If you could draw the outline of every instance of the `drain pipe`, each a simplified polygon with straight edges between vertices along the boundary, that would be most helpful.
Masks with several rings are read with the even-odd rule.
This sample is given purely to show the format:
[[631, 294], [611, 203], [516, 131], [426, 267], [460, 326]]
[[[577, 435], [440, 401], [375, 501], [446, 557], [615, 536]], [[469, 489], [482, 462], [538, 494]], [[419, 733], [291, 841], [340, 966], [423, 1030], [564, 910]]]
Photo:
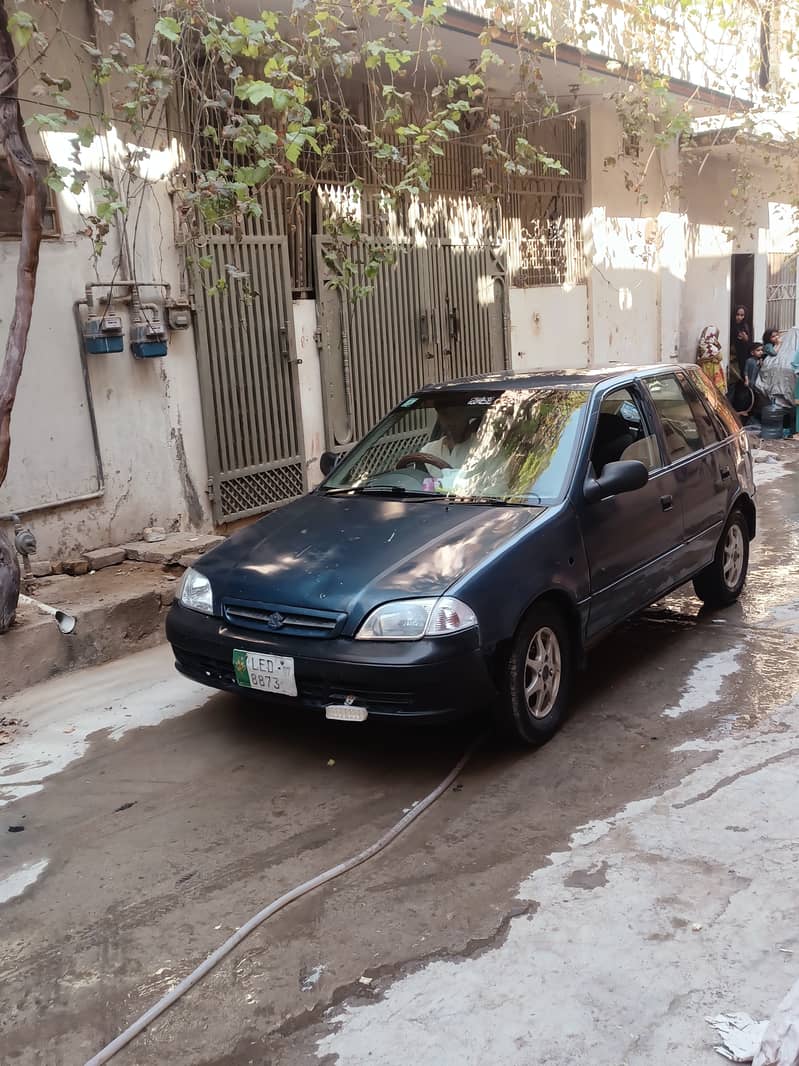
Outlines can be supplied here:
[[31, 607], [53, 618], [62, 634], [67, 635], [71, 634], [76, 629], [77, 619], [68, 613], [27, 595], [20, 593], [18, 599], [18, 604]]

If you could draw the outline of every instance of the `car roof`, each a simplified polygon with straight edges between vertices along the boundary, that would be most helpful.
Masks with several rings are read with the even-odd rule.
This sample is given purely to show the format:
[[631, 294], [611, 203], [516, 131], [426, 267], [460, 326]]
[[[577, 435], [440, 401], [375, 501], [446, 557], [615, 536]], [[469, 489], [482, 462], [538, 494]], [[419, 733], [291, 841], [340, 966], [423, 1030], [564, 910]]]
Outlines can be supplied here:
[[578, 389], [592, 391], [600, 386], [618, 379], [620, 384], [634, 377], [649, 377], [680, 368], [684, 369], [695, 364], [662, 363], [639, 366], [619, 366], [591, 369], [544, 370], [538, 371], [511, 371], [461, 378], [424, 386], [417, 393], [421, 395], [446, 391], [470, 391], [481, 388], [492, 391], [504, 388], [527, 389], [559, 387], [567, 389]]

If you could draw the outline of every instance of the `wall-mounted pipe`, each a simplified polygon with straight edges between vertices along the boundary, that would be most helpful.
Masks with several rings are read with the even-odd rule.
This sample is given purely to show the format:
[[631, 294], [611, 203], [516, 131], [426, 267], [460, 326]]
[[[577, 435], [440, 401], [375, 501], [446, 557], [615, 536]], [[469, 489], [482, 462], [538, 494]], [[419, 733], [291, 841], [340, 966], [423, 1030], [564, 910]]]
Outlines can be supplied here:
[[78, 620], [70, 614], [34, 598], [20, 593], [18, 600], [19, 604], [32, 607], [40, 612], [53, 618], [62, 634], [67, 635], [71, 634], [75, 629]]

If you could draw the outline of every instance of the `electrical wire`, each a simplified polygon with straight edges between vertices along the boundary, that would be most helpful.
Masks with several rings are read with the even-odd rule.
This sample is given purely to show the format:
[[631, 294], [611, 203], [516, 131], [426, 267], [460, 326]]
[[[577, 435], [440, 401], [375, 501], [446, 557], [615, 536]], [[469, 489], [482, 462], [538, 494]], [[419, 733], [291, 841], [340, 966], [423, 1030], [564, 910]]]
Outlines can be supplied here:
[[253, 916], [178, 984], [87, 1062], [84, 1066], [101, 1066], [113, 1057], [208, 974], [251, 933], [269, 918], [289, 904], [376, 856], [398, 837], [437, 800], [442, 796], [459, 775], [486, 737], [483, 733], [467, 750], [455, 766], [439, 785], [406, 813], [403, 818], [388, 830], [375, 842], [360, 852], [286, 892]]

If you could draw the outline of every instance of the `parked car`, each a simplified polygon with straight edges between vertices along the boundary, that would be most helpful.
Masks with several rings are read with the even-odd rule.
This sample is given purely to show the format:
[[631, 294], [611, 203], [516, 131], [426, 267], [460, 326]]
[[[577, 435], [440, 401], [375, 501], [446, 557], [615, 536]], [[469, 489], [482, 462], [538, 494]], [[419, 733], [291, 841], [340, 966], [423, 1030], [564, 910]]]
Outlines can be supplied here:
[[526, 743], [548, 740], [564, 719], [575, 672], [589, 648], [621, 622], [688, 580], [709, 606], [731, 605], [743, 588], [756, 521], [750, 442], [730, 406], [695, 365], [591, 372], [505, 374], [426, 387], [402, 402], [336, 465], [326, 455], [327, 477], [317, 489], [237, 533], [187, 571], [166, 625], [180, 672], [212, 687], [252, 693], [345, 720], [455, 715], [490, 707], [506, 729]]

